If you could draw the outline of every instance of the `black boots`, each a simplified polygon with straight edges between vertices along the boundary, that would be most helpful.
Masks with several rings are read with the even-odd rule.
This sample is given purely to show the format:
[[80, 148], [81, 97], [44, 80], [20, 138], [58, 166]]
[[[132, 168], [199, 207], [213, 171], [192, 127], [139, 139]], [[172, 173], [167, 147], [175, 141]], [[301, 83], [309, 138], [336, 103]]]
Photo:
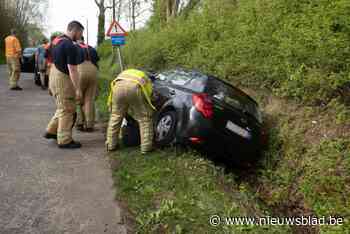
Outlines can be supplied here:
[[59, 144], [58, 147], [62, 149], [74, 149], [81, 148], [82, 145], [80, 144], [82, 143], [76, 142], [72, 140], [70, 143], [66, 144]]
[[[62, 149], [74, 149], [81, 148], [81, 144], [82, 143], [76, 142], [72, 140], [70, 143], [66, 144], [58, 144], [58, 147]], [[49, 133], [45, 133], [44, 136], [44, 138], [48, 139], [52, 139], [57, 140], [57, 135]]]
[[19, 91], [23, 90], [21, 87], [17, 86], [9, 89], [12, 90]]
[[56, 134], [46, 133], [44, 134], [44, 138], [49, 139], [53, 139], [57, 140], [57, 135]]

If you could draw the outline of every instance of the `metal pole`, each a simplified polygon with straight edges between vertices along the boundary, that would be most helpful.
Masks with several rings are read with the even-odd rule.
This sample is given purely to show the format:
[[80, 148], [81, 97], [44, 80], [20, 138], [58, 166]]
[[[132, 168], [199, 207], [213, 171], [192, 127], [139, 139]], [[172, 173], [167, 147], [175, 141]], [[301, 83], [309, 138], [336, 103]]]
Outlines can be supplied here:
[[86, 31], [87, 39], [87, 44], [89, 44], [89, 29], [88, 18], [86, 18], [86, 23], [87, 27]]
[[118, 58], [120, 66], [121, 71], [123, 71], [124, 70], [123, 65], [121, 52], [120, 47], [119, 45], [117, 48], [118, 56]]
[[[121, 72], [122, 71], [124, 70], [123, 65], [121, 52], [120, 47], [119, 45], [117, 48], [118, 58]], [[115, 3], [115, 0], [113, 0], [113, 21], [117, 20], [116, 19]], [[113, 47], [113, 52], [114, 54], [115, 50]]]

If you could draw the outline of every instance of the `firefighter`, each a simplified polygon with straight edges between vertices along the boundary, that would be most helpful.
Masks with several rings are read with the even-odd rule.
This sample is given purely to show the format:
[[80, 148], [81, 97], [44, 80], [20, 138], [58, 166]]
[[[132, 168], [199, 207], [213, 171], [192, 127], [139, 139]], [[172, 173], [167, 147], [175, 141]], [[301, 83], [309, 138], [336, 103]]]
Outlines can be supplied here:
[[79, 60], [78, 49], [73, 42], [81, 38], [84, 28], [80, 22], [76, 21], [72, 21], [68, 25], [66, 34], [58, 37], [53, 41], [52, 55], [53, 63], [50, 71], [49, 88], [56, 100], [57, 109], [53, 117], [47, 127], [44, 137], [48, 139], [57, 139], [57, 141], [59, 148], [65, 148], [69, 149], [80, 148], [81, 144], [72, 139], [72, 130], [76, 116], [76, 102], [81, 101], [81, 91], [79, 85], [79, 76], [77, 68]]
[[111, 91], [109, 97], [108, 104], [111, 110], [111, 114], [107, 131], [107, 138], [106, 145], [107, 151], [114, 151], [117, 147], [117, 140], [122, 122], [124, 117], [126, 117], [128, 111], [138, 122], [140, 127], [141, 145], [141, 153], [144, 154], [152, 150], [153, 142], [153, 129], [152, 116], [155, 109], [151, 102], [152, 92], [152, 82], [145, 72], [134, 69], [129, 69], [122, 72], [111, 84]]
[[36, 59], [38, 70], [40, 74], [41, 87], [44, 91], [46, 89], [48, 85], [47, 68], [47, 62], [45, 58], [45, 52], [48, 46], [48, 42], [47, 39], [43, 39], [42, 44], [42, 45], [38, 47], [38, 49], [36, 53]]
[[16, 36], [16, 31], [15, 29], [11, 29], [11, 35], [7, 36], [5, 39], [5, 51], [6, 59], [8, 67], [9, 75], [9, 86], [10, 90], [22, 90], [22, 88], [18, 86], [18, 82], [20, 78], [20, 74], [21, 70], [20, 65], [21, 49], [22, 51], [21, 46], [19, 41]]
[[[46, 68], [46, 75], [49, 81], [50, 77], [50, 72], [52, 65], [53, 61], [52, 54], [52, 47], [53, 41], [59, 36], [55, 34], [52, 34], [50, 38], [50, 43], [45, 46], [45, 50]], [[52, 93], [50, 89], [49, 90], [49, 94], [52, 95]]]
[[78, 105], [77, 114], [77, 129], [81, 131], [92, 132], [94, 128], [95, 116], [95, 100], [97, 89], [97, 80], [98, 64], [99, 58], [96, 50], [92, 47], [84, 43], [84, 37], [82, 37], [78, 44], [80, 59], [80, 64], [78, 65], [78, 69], [80, 80], [80, 86], [82, 93], [82, 97], [83, 105]]

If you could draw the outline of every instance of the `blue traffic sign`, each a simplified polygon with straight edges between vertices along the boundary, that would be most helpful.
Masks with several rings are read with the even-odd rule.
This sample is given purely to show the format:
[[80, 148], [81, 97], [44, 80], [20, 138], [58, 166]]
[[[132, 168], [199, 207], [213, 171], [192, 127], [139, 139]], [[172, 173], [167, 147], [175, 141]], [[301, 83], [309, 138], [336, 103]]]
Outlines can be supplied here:
[[112, 46], [116, 46], [125, 45], [125, 35], [111, 35]]

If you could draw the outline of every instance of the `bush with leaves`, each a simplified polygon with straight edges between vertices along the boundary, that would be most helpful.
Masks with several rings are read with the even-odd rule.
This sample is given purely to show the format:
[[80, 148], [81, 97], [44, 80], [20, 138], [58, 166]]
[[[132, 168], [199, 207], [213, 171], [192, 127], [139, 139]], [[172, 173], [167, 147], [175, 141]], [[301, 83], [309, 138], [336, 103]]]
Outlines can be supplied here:
[[201, 6], [185, 17], [180, 17], [155, 30], [153, 18], [152, 26], [132, 33], [127, 39], [127, 44], [123, 49], [123, 54], [127, 65], [151, 68], [155, 70], [161, 70], [169, 67], [180, 66], [199, 69], [236, 83], [250, 86], [265, 87], [270, 89], [281, 95], [310, 103], [328, 102], [333, 97], [336, 90], [350, 81], [349, 73], [350, 69], [350, 27], [347, 22], [350, 11], [350, 2], [346, 0], [295, 1], [279, 0], [268, 1], [246, 0], [219, 0], [211, 1], [205, 0]]

